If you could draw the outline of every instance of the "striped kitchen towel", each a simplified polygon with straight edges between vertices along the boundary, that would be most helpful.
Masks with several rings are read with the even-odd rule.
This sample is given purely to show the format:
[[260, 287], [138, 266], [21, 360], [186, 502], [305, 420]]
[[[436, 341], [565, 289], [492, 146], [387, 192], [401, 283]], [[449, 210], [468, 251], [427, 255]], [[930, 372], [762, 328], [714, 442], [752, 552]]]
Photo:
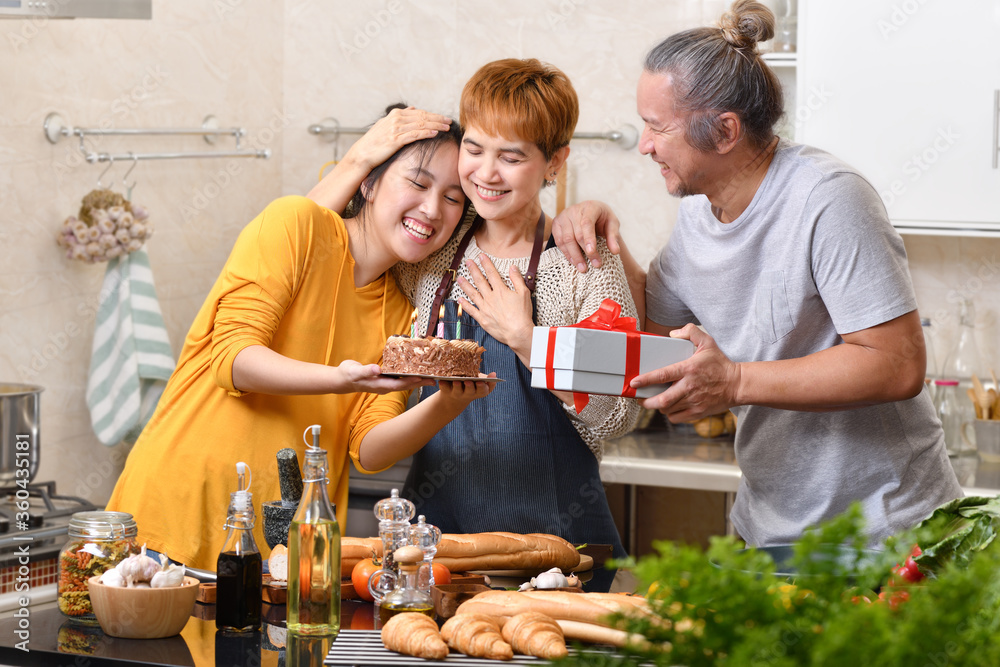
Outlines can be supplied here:
[[94, 432], [103, 444], [113, 446], [123, 441], [133, 443], [152, 414], [175, 365], [162, 315], [155, 291], [148, 255], [144, 247], [136, 251], [110, 260], [105, 274], [96, 321], [87, 391], [87, 400]]

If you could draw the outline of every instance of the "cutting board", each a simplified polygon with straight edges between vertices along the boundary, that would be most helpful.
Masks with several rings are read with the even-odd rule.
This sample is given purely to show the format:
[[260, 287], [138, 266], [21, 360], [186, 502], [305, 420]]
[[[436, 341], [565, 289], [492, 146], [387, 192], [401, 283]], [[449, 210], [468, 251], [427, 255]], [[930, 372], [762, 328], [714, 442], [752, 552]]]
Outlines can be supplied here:
[[[533, 577], [546, 570], [546, 569], [498, 570], [476, 570], [471, 573], [481, 575], [493, 577]], [[570, 572], [578, 573], [592, 570], [594, 566], [594, 560], [592, 556], [585, 554], [581, 554], [580, 559], [580, 563]]]

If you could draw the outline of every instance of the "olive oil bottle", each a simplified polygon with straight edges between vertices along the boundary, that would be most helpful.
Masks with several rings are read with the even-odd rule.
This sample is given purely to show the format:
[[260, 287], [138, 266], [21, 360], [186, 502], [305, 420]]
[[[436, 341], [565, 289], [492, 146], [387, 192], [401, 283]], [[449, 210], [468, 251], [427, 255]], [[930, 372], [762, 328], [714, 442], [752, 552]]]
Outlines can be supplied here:
[[405, 612], [415, 612], [425, 614], [433, 618], [434, 614], [433, 602], [429, 593], [423, 590], [418, 581], [418, 573], [423, 564], [423, 551], [419, 546], [408, 545], [398, 549], [392, 554], [400, 570], [400, 574], [393, 591], [386, 595], [379, 603], [378, 615], [382, 626], [394, 615]]
[[341, 549], [340, 530], [327, 493], [327, 453], [318, 446], [320, 425], [313, 425], [306, 432], [312, 431], [313, 444], [306, 450], [303, 471], [304, 488], [300, 503], [290, 527], [288, 541], [289, 557], [288, 590], [286, 612], [286, 625], [289, 632], [314, 635], [336, 635], [340, 630], [340, 587]]

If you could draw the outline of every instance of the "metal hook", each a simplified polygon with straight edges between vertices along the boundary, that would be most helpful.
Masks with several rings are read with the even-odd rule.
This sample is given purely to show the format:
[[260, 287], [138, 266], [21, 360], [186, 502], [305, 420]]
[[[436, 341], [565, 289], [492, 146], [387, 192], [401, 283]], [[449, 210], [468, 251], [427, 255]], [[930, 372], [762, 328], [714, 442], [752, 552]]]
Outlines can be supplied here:
[[137, 180], [130, 183], [126, 182], [128, 177], [136, 167], [138, 162], [138, 157], [132, 152], [128, 152], [133, 162], [122, 178], [122, 184], [126, 192], [126, 200], [131, 201], [131, 195], [133, 190], [137, 183]]
[[101, 174], [97, 181], [97, 185], [98, 189], [106, 189], [101, 182], [103, 178], [113, 166], [114, 160], [113, 156], [108, 155], [109, 164]]

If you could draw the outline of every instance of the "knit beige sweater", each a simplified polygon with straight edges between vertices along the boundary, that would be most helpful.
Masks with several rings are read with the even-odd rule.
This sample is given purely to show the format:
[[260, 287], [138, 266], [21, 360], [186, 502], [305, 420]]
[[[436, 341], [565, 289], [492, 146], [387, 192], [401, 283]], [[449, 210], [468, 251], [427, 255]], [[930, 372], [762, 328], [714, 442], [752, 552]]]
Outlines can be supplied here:
[[[620, 257], [610, 253], [603, 239], [598, 239], [598, 246], [603, 265], [582, 275], [565, 258], [557, 247], [542, 251], [538, 267], [535, 293], [537, 313], [536, 325], [550, 327], [574, 324], [594, 313], [605, 298], [613, 299], [622, 306], [622, 316], [635, 318], [636, 312]], [[603, 440], [619, 437], [634, 429], [640, 410], [637, 400], [612, 396], [592, 395], [586, 408], [578, 415], [572, 406], [561, 403], [574, 426], [599, 461], [603, 453]], [[435, 293], [446, 270], [450, 267], [460, 241], [471, 223], [466, 221], [447, 245], [419, 264], [398, 263], [393, 271], [400, 288], [418, 310], [417, 332], [425, 332]], [[529, 258], [496, 258], [480, 249], [473, 237], [464, 256], [479, 263], [480, 255], [487, 255], [508, 284], [509, 267], [515, 266], [524, 274], [527, 270]], [[466, 297], [455, 281], [448, 298]], [[463, 261], [457, 275], [472, 279]]]

